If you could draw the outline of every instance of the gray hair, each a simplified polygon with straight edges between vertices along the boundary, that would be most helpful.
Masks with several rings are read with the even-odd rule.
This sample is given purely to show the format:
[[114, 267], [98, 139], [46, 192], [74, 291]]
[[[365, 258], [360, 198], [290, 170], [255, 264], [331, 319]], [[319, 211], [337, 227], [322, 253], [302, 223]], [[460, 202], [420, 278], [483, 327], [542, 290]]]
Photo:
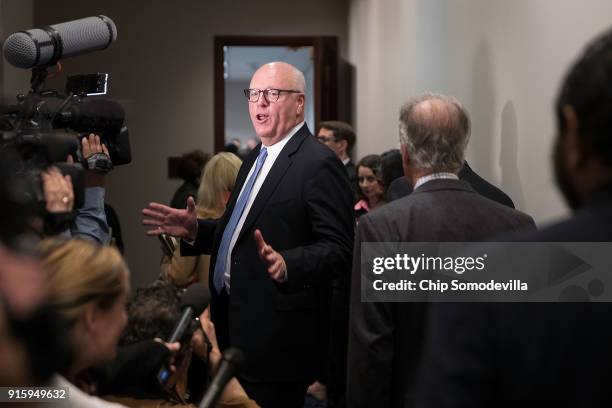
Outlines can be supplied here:
[[432, 170], [436, 172], [447, 172], [458, 173], [463, 164], [470, 133], [470, 120], [467, 112], [455, 98], [443, 95], [428, 93], [413, 98], [404, 104], [400, 110], [399, 125], [399, 136], [401, 145], [405, 147], [416, 170]]
[[294, 77], [296, 90], [301, 91], [299, 92], [305, 93], [306, 91], [306, 84], [305, 77], [302, 71], [296, 68], [295, 69], [295, 79]]

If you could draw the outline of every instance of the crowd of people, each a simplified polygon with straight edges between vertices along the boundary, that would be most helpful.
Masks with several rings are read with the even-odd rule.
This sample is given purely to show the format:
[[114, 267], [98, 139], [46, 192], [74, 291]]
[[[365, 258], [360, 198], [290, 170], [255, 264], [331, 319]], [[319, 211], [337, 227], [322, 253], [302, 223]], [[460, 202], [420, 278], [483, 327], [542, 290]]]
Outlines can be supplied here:
[[[130, 290], [130, 270], [113, 240], [104, 201], [104, 175], [87, 169], [83, 205], [76, 209], [72, 179], [52, 166], [40, 173], [45, 208], [25, 214], [14, 194], [8, 160], [0, 160], [2, 212], [13, 218], [3, 226], [0, 250], [0, 385], [13, 387], [40, 386], [68, 388], [70, 407], [197, 406], [222, 363], [224, 350], [239, 349], [246, 362], [236, 377], [227, 382], [215, 407], [301, 408], [305, 406], [352, 407], [605, 406], [612, 402], [606, 386], [612, 379], [608, 304], [450, 303], [362, 302], [362, 244], [377, 242], [475, 242], [493, 240], [520, 242], [610, 242], [612, 230], [612, 31], [598, 36], [570, 67], [557, 98], [554, 165], [557, 184], [574, 212], [568, 220], [538, 230], [531, 216], [515, 209], [511, 197], [478, 175], [465, 160], [472, 125], [468, 112], [456, 98], [431, 92], [412, 97], [399, 109], [399, 149], [365, 155], [354, 163], [352, 157], [357, 135], [350, 124], [337, 120], [321, 122], [314, 136], [305, 124], [305, 77], [298, 69], [284, 62], [271, 62], [258, 68], [245, 92], [249, 113], [258, 141], [247, 154], [234, 145], [212, 157], [199, 151], [185, 155], [180, 172], [185, 181], [168, 205], [153, 202], [141, 211], [147, 235], [161, 238], [164, 250], [158, 278], [147, 287]], [[181, 303], [191, 288], [204, 284], [210, 292], [210, 305], [184, 326], [179, 340], [169, 342], [182, 315]], [[99, 136], [93, 134], [80, 141], [82, 157], [109, 153]]]

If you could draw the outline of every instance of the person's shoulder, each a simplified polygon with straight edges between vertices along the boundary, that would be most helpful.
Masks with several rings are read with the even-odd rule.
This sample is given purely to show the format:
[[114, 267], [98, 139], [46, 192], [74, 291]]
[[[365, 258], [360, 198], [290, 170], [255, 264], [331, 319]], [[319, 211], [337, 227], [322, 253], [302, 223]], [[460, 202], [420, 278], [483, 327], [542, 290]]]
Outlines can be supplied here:
[[576, 212], [570, 217], [566, 219], [550, 223], [537, 231], [527, 231], [517, 233], [500, 238], [500, 240], [534, 242], [605, 242], [612, 241], [612, 211], [601, 213], [594, 212], [589, 209]]
[[466, 161], [464, 165], [459, 173], [459, 177], [463, 180], [469, 183], [474, 190], [481, 195], [506, 206], [513, 208], [515, 208], [514, 202], [512, 200], [505, 192], [482, 177], [471, 168]]
[[535, 228], [535, 221], [530, 215], [522, 211], [501, 203], [488, 197], [476, 193], [473, 198], [475, 200], [473, 204], [479, 203], [477, 205], [484, 217], [490, 215], [494, 215], [503, 219], [510, 220], [511, 223], [519, 227], [531, 228]]
[[387, 190], [387, 196], [390, 201], [394, 201], [401, 198], [406, 196], [412, 193], [413, 189], [407, 178], [404, 175], [393, 180], [390, 184]]
[[385, 204], [382, 206], [369, 212], [361, 217], [360, 220], [365, 218], [366, 219], [373, 224], [388, 223], [393, 223], [401, 219], [405, 218], [412, 209], [415, 199], [409, 195]]
[[303, 152], [314, 155], [313, 159], [325, 160], [334, 157], [338, 158], [335, 153], [328, 147], [319, 141], [309, 132], [302, 132], [301, 136], [305, 139], [297, 152]]
[[336, 170], [340, 170], [345, 173], [344, 165], [332, 150], [320, 142], [309, 132], [300, 131], [296, 136], [303, 138], [299, 146], [291, 156], [294, 163], [299, 164], [303, 166], [307, 166], [313, 173], [317, 173], [321, 168], [332, 168]]

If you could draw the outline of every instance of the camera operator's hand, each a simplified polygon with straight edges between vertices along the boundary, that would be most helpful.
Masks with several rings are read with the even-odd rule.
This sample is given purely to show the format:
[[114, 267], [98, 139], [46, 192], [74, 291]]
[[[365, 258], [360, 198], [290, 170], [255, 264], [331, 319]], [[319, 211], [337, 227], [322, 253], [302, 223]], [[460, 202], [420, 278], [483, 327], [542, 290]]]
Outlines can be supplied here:
[[72, 211], [74, 203], [74, 194], [73, 187], [70, 175], [63, 176], [57, 167], [52, 166], [41, 173], [43, 184], [43, 190], [46, 203], [46, 208], [49, 213], [63, 213]]
[[[109, 156], [109, 152], [106, 146], [101, 141], [99, 136], [92, 133], [88, 137], [84, 137], [81, 142], [82, 146], [82, 156], [86, 161], [96, 154], [104, 154]], [[86, 173], [86, 187], [96, 187], [98, 186], [103, 187], [105, 184], [105, 174], [88, 169]]]
[[147, 231], [147, 235], [154, 236], [165, 234], [186, 239], [193, 242], [196, 238], [197, 232], [197, 218], [195, 202], [191, 196], [187, 201], [187, 209], [175, 209], [165, 205], [157, 203], [150, 203], [148, 207], [142, 210], [142, 214], [146, 217], [143, 220], [143, 224], [154, 228]]

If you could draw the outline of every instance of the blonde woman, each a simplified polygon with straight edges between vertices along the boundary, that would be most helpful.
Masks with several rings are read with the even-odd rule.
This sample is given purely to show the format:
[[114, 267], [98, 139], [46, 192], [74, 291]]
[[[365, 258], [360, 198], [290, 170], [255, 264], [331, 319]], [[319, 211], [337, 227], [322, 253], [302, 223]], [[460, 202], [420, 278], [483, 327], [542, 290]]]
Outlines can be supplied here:
[[86, 406], [114, 407], [118, 406], [87, 395], [74, 385], [78, 375], [88, 368], [115, 358], [119, 338], [127, 322], [126, 305], [130, 288], [128, 267], [117, 250], [109, 246], [103, 246], [76, 239], [67, 240], [55, 238], [45, 240], [40, 244], [41, 262], [47, 277], [49, 303], [58, 309], [59, 313], [68, 324], [68, 337], [74, 353], [72, 364], [63, 372], [56, 375], [52, 382], [52, 386], [69, 387], [70, 397], [67, 407]]
[[[113, 247], [99, 245], [76, 239], [65, 240], [54, 238], [41, 242], [40, 249], [42, 266], [48, 279], [48, 302], [56, 308], [69, 327], [68, 338], [73, 350], [73, 362], [65, 371], [54, 376], [49, 386], [68, 388], [69, 398], [58, 405], [67, 408], [118, 408], [128, 406], [150, 406], [145, 404], [124, 405], [106, 401], [88, 394], [94, 390], [82, 383], [80, 388], [75, 385], [79, 375], [89, 368], [114, 359], [117, 353], [119, 339], [127, 323], [127, 300], [130, 289], [129, 280], [129, 271], [119, 252]], [[220, 397], [217, 407], [240, 408], [258, 408], [257, 404], [248, 398], [244, 390], [233, 378]], [[211, 343], [209, 358], [209, 366], [212, 372], [216, 371], [220, 363], [221, 357], [217, 344], [214, 326], [205, 312], [201, 319], [202, 327]], [[164, 404], [164, 406], [196, 406], [185, 404]]]
[[[232, 153], [225, 152], [214, 155], [205, 166], [198, 191], [196, 211], [199, 219], [218, 219], [223, 215], [230, 194], [234, 186], [237, 174], [242, 162], [240, 158]], [[171, 238], [170, 243], [173, 247], [171, 256], [166, 255], [162, 260], [161, 269], [161, 278], [180, 287], [186, 286], [196, 281], [201, 282], [208, 285], [208, 280], [210, 256], [206, 255], [195, 257], [182, 257], [177, 239]]]

